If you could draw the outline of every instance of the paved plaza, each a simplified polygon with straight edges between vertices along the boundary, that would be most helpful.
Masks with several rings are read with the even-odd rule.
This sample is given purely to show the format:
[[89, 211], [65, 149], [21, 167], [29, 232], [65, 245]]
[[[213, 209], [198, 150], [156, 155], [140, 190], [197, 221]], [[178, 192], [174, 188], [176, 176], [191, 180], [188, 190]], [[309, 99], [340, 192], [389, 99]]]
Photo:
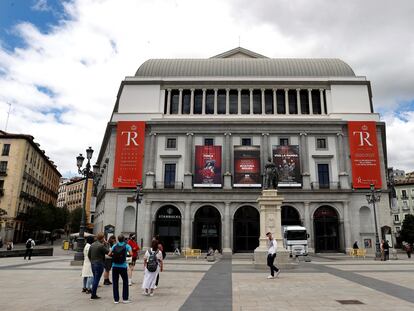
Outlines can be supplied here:
[[231, 260], [223, 259], [210, 264], [203, 259], [183, 259], [169, 255], [165, 263], [165, 272], [161, 273], [160, 285], [154, 297], [143, 296], [140, 288], [143, 276], [141, 259], [133, 278], [135, 283], [130, 288], [130, 297], [133, 302], [128, 305], [113, 305], [112, 286], [99, 286], [98, 293], [103, 299], [91, 302], [88, 295], [81, 293], [80, 266], [69, 266], [74, 253], [56, 249], [54, 257], [33, 257], [31, 261], [25, 261], [21, 258], [0, 258], [0, 310], [7, 311], [30, 310], [34, 311], [95, 310], [146, 310], [150, 311], [199, 310], [231, 310], [238, 311], [255, 310], [316, 310], [320, 311], [337, 310], [396, 310], [401, 311], [414, 309], [414, 283], [411, 276], [414, 271], [414, 260], [407, 260], [401, 253], [399, 261], [377, 262], [369, 258], [362, 260], [351, 259], [343, 255], [327, 255], [313, 257], [310, 263], [300, 262], [296, 269], [283, 270], [278, 279], [267, 280], [267, 270], [256, 270], [248, 256], [235, 257]]

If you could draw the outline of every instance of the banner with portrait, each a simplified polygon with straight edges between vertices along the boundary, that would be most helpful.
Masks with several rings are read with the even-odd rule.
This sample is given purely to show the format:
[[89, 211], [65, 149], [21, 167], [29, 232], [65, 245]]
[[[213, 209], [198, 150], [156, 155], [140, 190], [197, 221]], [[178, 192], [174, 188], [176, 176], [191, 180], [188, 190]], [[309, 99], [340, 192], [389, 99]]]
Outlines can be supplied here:
[[261, 187], [262, 183], [261, 171], [260, 162], [260, 146], [234, 146], [234, 180], [233, 187]]
[[273, 146], [273, 160], [276, 165], [278, 176], [278, 187], [302, 187], [302, 181], [300, 167], [299, 145], [293, 145], [283, 146], [279, 145], [277, 146]]
[[221, 187], [222, 185], [221, 159], [222, 151], [222, 146], [195, 146], [195, 166], [194, 187]]

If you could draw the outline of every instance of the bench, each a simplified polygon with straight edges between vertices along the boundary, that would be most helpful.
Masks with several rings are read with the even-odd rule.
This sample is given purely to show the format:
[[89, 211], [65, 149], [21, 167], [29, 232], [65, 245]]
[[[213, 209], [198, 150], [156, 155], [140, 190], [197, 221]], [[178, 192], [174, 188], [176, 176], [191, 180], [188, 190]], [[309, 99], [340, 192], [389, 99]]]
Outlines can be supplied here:
[[366, 254], [366, 249], [354, 249], [350, 250], [350, 251], [349, 255], [353, 258], [363, 257], [365, 260]]
[[182, 251], [183, 257], [184, 255], [186, 259], [189, 257], [196, 257], [198, 259], [201, 255], [201, 249], [183, 249]]

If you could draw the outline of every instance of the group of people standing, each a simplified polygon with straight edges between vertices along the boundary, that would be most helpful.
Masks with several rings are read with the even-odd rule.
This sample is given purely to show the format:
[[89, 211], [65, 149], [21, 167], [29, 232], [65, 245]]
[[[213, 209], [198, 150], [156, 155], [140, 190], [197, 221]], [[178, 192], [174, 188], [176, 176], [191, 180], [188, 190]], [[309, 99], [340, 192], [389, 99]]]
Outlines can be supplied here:
[[[113, 235], [106, 241], [103, 233], [98, 233], [95, 242], [93, 237], [87, 237], [84, 249], [84, 262], [82, 270], [83, 284], [82, 292], [91, 294], [90, 299], [95, 300], [100, 298], [97, 294], [97, 289], [102, 275], [104, 275], [104, 285], [112, 285], [114, 302], [116, 304], [120, 303], [119, 288], [119, 280], [121, 277], [123, 283], [122, 292], [122, 303], [130, 303], [129, 296], [129, 286], [133, 285], [132, 276], [138, 256], [140, 248], [136, 242], [136, 238], [134, 234], [130, 234], [128, 241], [123, 235], [118, 235], [117, 241]], [[163, 260], [165, 256], [162, 243], [154, 238], [150, 249], [145, 252], [144, 259], [144, 279], [142, 285], [144, 295], [153, 296], [159, 280], [159, 272], [163, 272]], [[109, 274], [112, 269], [112, 283], [109, 278]]]

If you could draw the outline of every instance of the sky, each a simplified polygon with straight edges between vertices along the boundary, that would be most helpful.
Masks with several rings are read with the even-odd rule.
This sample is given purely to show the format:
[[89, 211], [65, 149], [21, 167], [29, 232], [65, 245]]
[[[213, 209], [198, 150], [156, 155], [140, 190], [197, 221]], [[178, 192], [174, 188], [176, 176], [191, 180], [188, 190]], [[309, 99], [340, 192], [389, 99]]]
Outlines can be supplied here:
[[120, 83], [125, 76], [132, 76], [140, 65], [149, 58], [207, 58], [236, 47], [241, 46], [272, 58], [284, 57], [293, 58], [329, 57], [342, 59], [352, 67], [358, 76], [366, 76], [372, 85], [374, 109], [386, 123], [389, 166], [414, 172], [414, 1], [361, 0], [212, 0], [206, 1], [190, 0], [0, 0], [0, 129], [5, 130], [10, 103], [11, 107], [7, 128], [7, 132], [32, 134], [64, 176], [76, 175], [76, 156], [90, 146], [94, 149], [96, 158], [113, 108]]

